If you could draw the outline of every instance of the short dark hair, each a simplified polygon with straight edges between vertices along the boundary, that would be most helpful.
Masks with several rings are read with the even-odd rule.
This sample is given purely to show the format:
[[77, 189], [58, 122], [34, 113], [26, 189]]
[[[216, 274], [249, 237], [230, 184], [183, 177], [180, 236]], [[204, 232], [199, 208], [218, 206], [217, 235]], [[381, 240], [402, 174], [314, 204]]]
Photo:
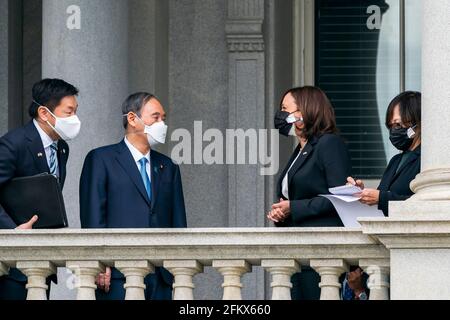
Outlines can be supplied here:
[[336, 124], [335, 112], [330, 101], [324, 92], [320, 88], [311, 86], [306, 86], [302, 87], [298, 87], [290, 89], [284, 94], [280, 104], [280, 108], [282, 107], [282, 103], [285, 97], [289, 94], [291, 94], [296, 102], [297, 108], [302, 114], [304, 122], [304, 126], [303, 133], [305, 138], [309, 139], [313, 137], [319, 137], [325, 134], [337, 134], [338, 130]]
[[77, 88], [61, 79], [43, 79], [33, 85], [32, 92], [32, 98], [33, 100], [29, 107], [29, 114], [31, 118], [36, 118], [38, 114], [38, 108], [41, 106], [45, 106], [52, 112], [60, 103], [63, 98], [70, 96], [77, 96], [79, 92]]
[[399, 104], [400, 113], [403, 124], [412, 126], [416, 125], [419, 129], [421, 125], [421, 93], [414, 91], [406, 91], [396, 96], [390, 103], [387, 110], [386, 117], [386, 126], [389, 130], [395, 107]]
[[125, 129], [127, 129], [128, 125], [128, 118], [125, 116], [127, 115], [131, 112], [135, 113], [136, 115], [140, 117], [143, 106], [148, 103], [151, 99], [156, 98], [153, 94], [146, 92], [139, 92], [131, 95], [123, 102], [122, 106], [123, 124]]

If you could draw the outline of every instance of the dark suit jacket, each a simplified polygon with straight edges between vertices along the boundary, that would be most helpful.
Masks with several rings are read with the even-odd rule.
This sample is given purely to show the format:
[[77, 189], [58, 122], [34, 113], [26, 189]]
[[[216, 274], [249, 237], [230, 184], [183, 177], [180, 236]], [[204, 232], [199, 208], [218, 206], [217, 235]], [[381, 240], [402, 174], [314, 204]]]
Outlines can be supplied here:
[[[328, 189], [334, 187], [346, 184], [347, 177], [351, 175], [351, 165], [349, 153], [347, 147], [342, 138], [337, 135], [331, 134], [326, 134], [319, 137], [314, 137], [309, 140], [302, 151], [302, 153], [288, 174], [289, 192], [289, 196], [291, 208], [291, 214], [284, 222], [275, 224], [278, 226], [295, 227], [313, 227], [342, 226], [342, 222], [332, 204], [327, 198], [317, 196], [323, 194], [329, 194]], [[300, 150], [300, 144], [290, 159], [286, 167], [281, 174], [278, 181], [278, 198], [285, 198], [282, 194], [282, 181], [287, 171], [298, 154]]]
[[[32, 121], [22, 127], [9, 132], [4, 136], [0, 138], [0, 188], [9, 181], [14, 178], [32, 176], [44, 173], [49, 173], [49, 169], [42, 141], [38, 132]], [[62, 189], [66, 176], [66, 166], [69, 154], [69, 147], [65, 141], [59, 139], [58, 146], [58, 162], [60, 177], [60, 184]], [[0, 229], [15, 229], [17, 226], [0, 205]], [[11, 269], [10, 276], [16, 280], [22, 281], [26, 281], [26, 277], [15, 269]]]
[[[153, 150], [151, 152], [151, 172], [152, 202], [150, 202], [137, 166], [126, 144], [123, 140], [118, 144], [104, 147], [91, 151], [86, 157], [80, 181], [80, 215], [82, 228], [183, 228], [187, 226], [184, 200], [180, 172], [178, 165], [174, 164], [171, 159]], [[161, 272], [163, 279], [171, 286], [173, 279], [172, 275], [163, 268], [157, 268], [157, 273]], [[121, 273], [113, 269], [112, 278], [124, 278]]]
[[413, 193], [410, 188], [410, 184], [413, 179], [415, 179], [416, 175], [420, 173], [421, 167], [421, 147], [419, 146], [416, 150], [412, 151], [407, 161], [402, 164], [401, 168], [398, 168], [403, 154], [399, 154], [393, 157], [389, 163], [387, 168], [383, 175], [382, 179], [378, 188], [380, 190], [380, 194], [378, 206], [378, 209], [383, 211], [384, 215], [388, 217], [388, 201], [403, 201], [411, 197]]

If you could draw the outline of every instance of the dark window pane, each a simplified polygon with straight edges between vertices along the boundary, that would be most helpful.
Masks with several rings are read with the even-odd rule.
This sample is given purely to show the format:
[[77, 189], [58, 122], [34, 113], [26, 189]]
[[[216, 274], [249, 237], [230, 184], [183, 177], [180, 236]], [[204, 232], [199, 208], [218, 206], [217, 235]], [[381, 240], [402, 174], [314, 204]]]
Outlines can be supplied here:
[[367, 26], [368, 17], [367, 8], [373, 5], [379, 6], [382, 15], [390, 8], [383, 0], [316, 0], [316, 85], [323, 89], [330, 99], [336, 111], [337, 123], [342, 135], [348, 142], [352, 159], [353, 175], [358, 178], [375, 179], [380, 179], [387, 165], [385, 146], [382, 133], [385, 129], [382, 125], [385, 113], [380, 111], [377, 94], [377, 66], [384, 63], [391, 64], [389, 60], [392, 55], [384, 55], [379, 53], [379, 43], [380, 33], [379, 29], [370, 30]]

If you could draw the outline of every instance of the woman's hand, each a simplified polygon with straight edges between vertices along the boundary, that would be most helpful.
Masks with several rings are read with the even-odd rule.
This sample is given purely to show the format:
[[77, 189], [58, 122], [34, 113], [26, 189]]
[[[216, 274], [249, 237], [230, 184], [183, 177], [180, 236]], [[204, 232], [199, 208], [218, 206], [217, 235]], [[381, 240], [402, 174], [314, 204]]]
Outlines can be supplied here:
[[272, 210], [268, 213], [267, 218], [272, 221], [275, 222], [282, 222], [287, 218], [289, 217], [290, 213], [290, 201], [285, 200], [280, 198], [280, 202], [272, 205]]
[[362, 180], [354, 180], [354, 178], [350, 177], [348, 177], [347, 180], [348, 184], [356, 186], [362, 189], [366, 188], [365, 187], [364, 184]]
[[380, 191], [379, 190], [371, 189], [364, 189], [361, 193], [354, 195], [360, 197], [361, 197], [360, 202], [371, 206], [373, 205], [377, 205], [379, 202]]

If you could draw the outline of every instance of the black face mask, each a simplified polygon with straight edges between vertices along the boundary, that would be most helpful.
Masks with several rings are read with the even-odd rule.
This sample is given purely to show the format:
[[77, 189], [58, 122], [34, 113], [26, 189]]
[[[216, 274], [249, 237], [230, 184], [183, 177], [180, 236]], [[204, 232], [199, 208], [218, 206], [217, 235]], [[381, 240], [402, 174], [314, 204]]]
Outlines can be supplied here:
[[288, 118], [293, 114], [282, 110], [276, 112], [275, 116], [274, 121], [275, 128], [279, 130], [280, 134], [289, 137], [293, 127], [293, 124], [298, 121], [304, 121], [301, 119], [294, 122], [287, 122]]
[[413, 140], [414, 134], [409, 133], [411, 132], [413, 128], [391, 128], [390, 131], [390, 140], [394, 147], [401, 151], [407, 151], [411, 146], [413, 142]]

